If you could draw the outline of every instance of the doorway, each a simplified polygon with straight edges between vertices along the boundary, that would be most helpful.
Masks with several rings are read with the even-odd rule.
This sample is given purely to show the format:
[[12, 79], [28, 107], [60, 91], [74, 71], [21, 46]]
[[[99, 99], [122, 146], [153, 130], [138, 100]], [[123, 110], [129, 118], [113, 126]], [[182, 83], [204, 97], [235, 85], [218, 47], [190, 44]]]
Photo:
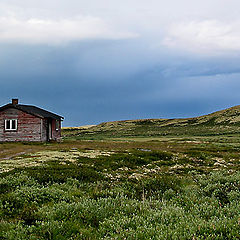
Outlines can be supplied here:
[[50, 141], [52, 138], [52, 119], [48, 119], [47, 122], [47, 141]]

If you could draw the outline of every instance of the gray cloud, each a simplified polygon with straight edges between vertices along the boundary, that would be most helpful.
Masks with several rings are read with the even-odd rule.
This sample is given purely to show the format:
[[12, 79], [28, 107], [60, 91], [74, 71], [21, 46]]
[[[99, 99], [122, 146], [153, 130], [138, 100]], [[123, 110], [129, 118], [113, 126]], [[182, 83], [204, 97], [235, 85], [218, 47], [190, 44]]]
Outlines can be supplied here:
[[[4, 104], [13, 97], [19, 97], [22, 103], [33, 104], [44, 107], [65, 116], [64, 124], [68, 126], [73, 125], [89, 124], [112, 120], [140, 118], [175, 117], [181, 117], [194, 116], [238, 104], [240, 100], [239, 93], [239, 67], [238, 42], [232, 39], [238, 39], [238, 26], [240, 2], [223, 0], [202, 1], [182, 0], [159, 1], [155, 0], [145, 1], [140, 0], [122, 1], [105, 0], [101, 1], [63, 0], [38, 1], [28, 0], [2, 0], [0, 4], [0, 53], [0, 105]], [[220, 29], [220, 34], [209, 40], [209, 32], [198, 28], [209, 19], [216, 21], [216, 29]], [[175, 44], [175, 48], [163, 46], [161, 41], [169, 36]], [[184, 34], [186, 27], [194, 21], [197, 33]], [[188, 51], [188, 47], [192, 49], [200, 49], [206, 45], [207, 53], [203, 55], [201, 51]], [[232, 27], [233, 31], [222, 33], [221, 26]], [[180, 25], [180, 33], [176, 35], [174, 29], [168, 27]], [[222, 51], [222, 44], [225, 53], [221, 55], [212, 54], [212, 49], [217, 52]], [[196, 38], [199, 34], [204, 36], [201, 41], [196, 43]], [[216, 39], [225, 40], [219, 44], [213, 44]], [[77, 16], [82, 16], [84, 24], [79, 20]], [[182, 39], [181, 33], [188, 37], [186, 43], [186, 37]], [[63, 26], [68, 19], [70, 25]], [[234, 50], [224, 47], [232, 45]], [[138, 38], [133, 37], [135, 33], [139, 34]], [[80, 30], [83, 25], [86, 31]], [[237, 42], [234, 47], [233, 41]]]

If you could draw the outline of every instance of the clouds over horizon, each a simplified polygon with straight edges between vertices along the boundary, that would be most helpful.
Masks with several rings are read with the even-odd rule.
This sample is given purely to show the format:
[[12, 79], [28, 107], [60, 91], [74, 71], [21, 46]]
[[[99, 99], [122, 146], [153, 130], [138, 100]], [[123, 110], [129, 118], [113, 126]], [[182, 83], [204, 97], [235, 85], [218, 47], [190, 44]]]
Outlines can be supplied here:
[[239, 14], [240, 2], [236, 0], [229, 1], [225, 0], [200, 1], [184, 0], [172, 0], [166, 1], [160, 0], [125, 0], [119, 1], [105, 0], [101, 1], [95, 0], [90, 1], [80, 0], [24, 0], [20, 2], [16, 0], [2, 0], [0, 4], [0, 80], [1, 84], [0, 95], [0, 103], [5, 104], [11, 97], [19, 97], [22, 103], [38, 105], [66, 116], [65, 125], [74, 125], [94, 123], [111, 120], [138, 118], [165, 117], [178, 117], [198, 115], [240, 103], [240, 97], [238, 93], [240, 72], [240, 19]]

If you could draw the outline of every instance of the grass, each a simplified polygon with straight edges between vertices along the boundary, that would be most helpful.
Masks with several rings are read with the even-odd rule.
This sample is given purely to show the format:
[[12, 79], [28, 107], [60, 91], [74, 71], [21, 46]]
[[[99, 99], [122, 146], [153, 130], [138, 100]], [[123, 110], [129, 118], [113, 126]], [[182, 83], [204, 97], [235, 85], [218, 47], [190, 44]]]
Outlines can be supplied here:
[[236, 136], [214, 137], [199, 137], [189, 135], [188, 137], [160, 137], [156, 139], [140, 138], [124, 138], [111, 140], [97, 141], [71, 140], [67, 139], [61, 143], [38, 144], [6, 143], [0, 145], [0, 217], [0, 239], [173, 239], [240, 239], [240, 174], [240, 142]]
[[63, 129], [64, 141], [60, 143], [0, 143], [0, 240], [68, 239], [200, 239], [240, 239], [240, 126], [239, 122], [240, 106], [232, 108], [196, 118], [184, 119], [154, 119], [121, 121], [106, 123], [95, 126]]
[[193, 118], [179, 119], [148, 119], [132, 120], [108, 122], [93, 126], [74, 128], [64, 128], [63, 131], [65, 138], [73, 140], [98, 140], [130, 138], [151, 138], [155, 139], [165, 137], [170, 138], [194, 136], [197, 137], [222, 137], [229, 136], [238, 137], [240, 133], [240, 106], [236, 106], [231, 108], [216, 112], [211, 114]]

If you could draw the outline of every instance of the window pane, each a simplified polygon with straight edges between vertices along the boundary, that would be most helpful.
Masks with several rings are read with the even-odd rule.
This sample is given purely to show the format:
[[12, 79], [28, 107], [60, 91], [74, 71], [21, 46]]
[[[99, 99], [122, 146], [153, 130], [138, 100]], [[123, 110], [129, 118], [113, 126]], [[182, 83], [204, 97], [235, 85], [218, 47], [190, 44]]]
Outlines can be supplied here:
[[16, 120], [12, 120], [12, 129], [16, 129]]
[[59, 121], [56, 120], [56, 130], [60, 129], [59, 128]]
[[10, 120], [6, 120], [6, 129], [10, 129]]

